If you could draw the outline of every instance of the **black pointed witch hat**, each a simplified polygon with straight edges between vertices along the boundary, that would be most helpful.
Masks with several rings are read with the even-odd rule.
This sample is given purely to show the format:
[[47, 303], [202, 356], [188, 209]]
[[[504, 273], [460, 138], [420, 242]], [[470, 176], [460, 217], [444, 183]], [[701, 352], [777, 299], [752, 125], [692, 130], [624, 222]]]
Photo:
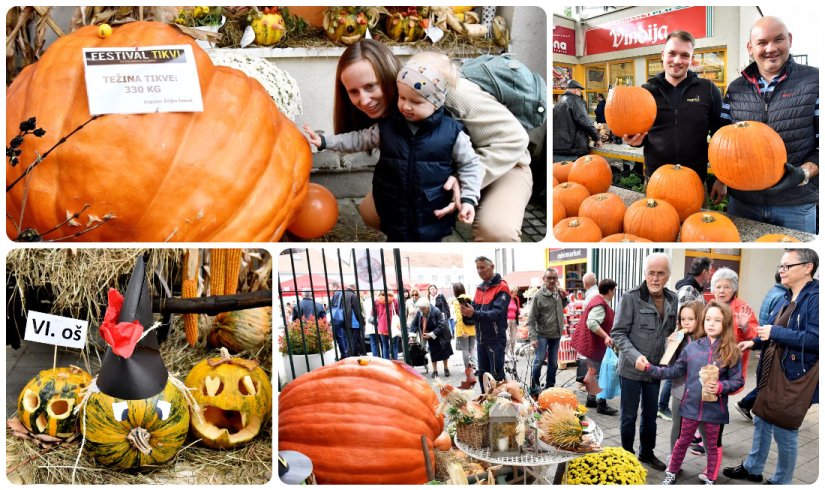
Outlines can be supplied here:
[[[138, 342], [132, 355], [128, 358], [124, 358], [114, 353], [111, 347], [107, 348], [96, 383], [101, 392], [113, 397], [126, 400], [138, 400], [152, 397], [163, 391], [167, 383], [168, 371], [160, 355], [156, 331], [153, 330]], [[139, 255], [128, 284], [118, 322], [131, 322], [138, 320], [146, 331], [154, 324], [151, 308], [151, 297], [146, 278], [145, 258]]]

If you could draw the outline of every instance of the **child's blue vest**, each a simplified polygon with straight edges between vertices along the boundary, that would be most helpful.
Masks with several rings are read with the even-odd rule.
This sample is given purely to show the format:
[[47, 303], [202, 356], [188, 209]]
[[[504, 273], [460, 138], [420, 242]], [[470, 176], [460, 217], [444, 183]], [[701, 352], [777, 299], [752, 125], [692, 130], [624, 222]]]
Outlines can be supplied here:
[[447, 180], [455, 171], [452, 156], [453, 147], [463, 125], [451, 117], [442, 107], [421, 123], [417, 134], [412, 134], [405, 119], [397, 111], [379, 122], [380, 138], [380, 156], [373, 178], [373, 193], [377, 211], [381, 221], [381, 229], [387, 236], [389, 241], [438, 241], [451, 234], [456, 218], [455, 212], [438, 220], [432, 212], [449, 205], [452, 193], [441, 188]]

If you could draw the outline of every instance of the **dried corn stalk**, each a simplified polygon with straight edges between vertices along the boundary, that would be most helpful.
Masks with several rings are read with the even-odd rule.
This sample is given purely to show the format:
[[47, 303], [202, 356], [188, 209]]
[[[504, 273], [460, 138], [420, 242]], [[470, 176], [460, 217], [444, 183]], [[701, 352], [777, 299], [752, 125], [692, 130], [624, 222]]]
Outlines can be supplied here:
[[[182, 298], [194, 298], [198, 296], [198, 277], [199, 255], [197, 249], [189, 249], [185, 252], [183, 267]], [[183, 314], [183, 319], [186, 338], [190, 346], [195, 346], [198, 339], [198, 314]]]

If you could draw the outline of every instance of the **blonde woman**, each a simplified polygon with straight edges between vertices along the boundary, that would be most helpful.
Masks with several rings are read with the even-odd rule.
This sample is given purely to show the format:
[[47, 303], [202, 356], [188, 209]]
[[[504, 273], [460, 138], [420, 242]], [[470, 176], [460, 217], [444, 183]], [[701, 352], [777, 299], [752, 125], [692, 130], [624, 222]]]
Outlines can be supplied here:
[[455, 320], [455, 329], [456, 349], [462, 352], [465, 374], [465, 379], [458, 388], [463, 389], [472, 389], [477, 381], [474, 373], [476, 366], [476, 333], [474, 323], [466, 323], [474, 321], [470, 318], [466, 318], [461, 315], [459, 297], [464, 296], [462, 299], [472, 300], [466, 294], [465, 287], [460, 283], [454, 283], [452, 286], [454, 297], [452, 304], [453, 315]]

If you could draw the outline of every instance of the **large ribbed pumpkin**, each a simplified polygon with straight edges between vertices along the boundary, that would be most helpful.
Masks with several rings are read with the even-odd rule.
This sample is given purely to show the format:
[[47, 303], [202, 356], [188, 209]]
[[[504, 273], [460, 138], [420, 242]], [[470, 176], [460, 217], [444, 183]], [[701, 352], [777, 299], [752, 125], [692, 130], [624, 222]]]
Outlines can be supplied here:
[[561, 202], [565, 209], [567, 217], [573, 217], [578, 215], [578, 211], [581, 204], [590, 194], [586, 187], [580, 184], [573, 182], [565, 182], [553, 188], [553, 199]]
[[761, 236], [754, 240], [754, 242], [760, 242], [785, 243], [800, 242], [800, 240], [785, 234], [766, 234]]
[[568, 176], [568, 181], [580, 183], [586, 187], [591, 194], [597, 194], [606, 192], [610, 187], [612, 183], [612, 172], [609, 163], [602, 157], [598, 155], [585, 155], [576, 160], [573, 164]]
[[319, 484], [425, 484], [428, 480], [421, 438], [425, 437], [427, 449], [434, 465], [433, 445], [443, 430], [443, 419], [434, 413], [438, 402], [435, 393], [422, 376], [406, 364], [372, 357], [350, 357], [300, 376], [285, 387], [279, 396], [278, 437], [279, 450], [295, 450], [308, 456], [313, 461], [313, 471]]
[[567, 217], [567, 214], [564, 205], [561, 201], [554, 197], [553, 200], [553, 227], [560, 221]]
[[605, 117], [609, 128], [616, 136], [631, 135], [647, 132], [652, 126], [655, 120], [657, 112], [656, 103], [651, 93], [642, 87], [634, 86], [617, 86], [609, 91], [605, 107]]
[[647, 242], [651, 242], [651, 240], [635, 236], [630, 234], [624, 233], [619, 233], [610, 235], [602, 239], [601, 242], [614, 243], [626, 243]]
[[590, 196], [583, 201], [579, 209], [578, 216], [589, 218], [596, 222], [601, 230], [603, 236], [608, 236], [621, 232], [623, 228], [623, 220], [626, 210], [626, 206], [621, 198], [615, 194], [607, 193], [601, 193]]
[[538, 405], [543, 410], [549, 409], [552, 405], [557, 403], [570, 408], [574, 410], [578, 410], [578, 400], [574, 392], [567, 389], [555, 387], [551, 387], [541, 392], [538, 398]]
[[41, 371], [25, 385], [19, 396], [18, 403], [18, 414], [21, 421], [28, 430], [35, 434], [45, 434], [60, 438], [67, 438], [78, 432], [77, 417], [73, 411], [79, 404], [84, 390], [91, 382], [92, 378], [87, 372], [75, 366], [70, 367], [62, 367]]
[[661, 166], [652, 173], [647, 185], [646, 196], [651, 198], [664, 200], [673, 206], [679, 215], [680, 221], [684, 221], [688, 216], [699, 211], [704, 203], [705, 195], [705, 189], [699, 176], [693, 169], [679, 165], [667, 164]]
[[184, 396], [178, 388], [168, 381], [164, 390], [153, 397], [139, 400], [123, 400], [98, 392], [91, 394], [80, 416], [81, 426], [86, 438], [85, 446], [97, 461], [104, 466], [122, 469], [133, 469], [165, 462], [173, 458], [185, 441], [189, 426], [189, 408]]
[[597, 242], [601, 240], [602, 234], [598, 224], [590, 218], [584, 217], [570, 217], [562, 220], [553, 227], [553, 232], [556, 239], [562, 242]]
[[567, 182], [570, 171], [572, 168], [573, 161], [564, 161], [560, 162], [553, 162], [553, 177], [558, 180], [559, 183]]
[[[90, 119], [84, 74], [82, 48], [125, 47], [192, 44], [205, 110], [199, 113], [157, 113], [133, 115], [107, 115], [90, 122], [46, 157], [30, 174], [31, 181], [21, 181], [7, 195], [7, 234], [14, 239], [29, 227], [42, 233], [67, 220], [67, 215], [89, 207], [76, 221], [82, 225], [111, 214], [115, 218], [75, 240], [132, 242], [159, 241], [278, 241], [305, 198], [312, 158], [307, 141], [297, 128], [279, 110], [259, 82], [234, 69], [214, 66], [206, 53], [189, 37], [169, 25], [155, 22], [133, 22], [114, 29], [111, 36], [101, 40], [95, 26], [84, 27], [53, 42], [38, 62], [25, 68], [6, 91], [6, 142], [18, 134], [19, 123], [33, 116], [46, 132], [43, 138], [25, 137], [19, 166], [7, 167], [6, 186], [19, 177], [31, 161]], [[55, 239], [75, 234], [81, 228], [64, 225], [44, 238]], [[18, 220], [25, 201], [25, 210], [19, 229], [10, 219]]]
[[734, 223], [726, 216], [720, 213], [711, 211], [704, 211], [693, 214], [683, 222], [679, 238], [681, 242], [742, 242], [739, 233]]
[[742, 121], [720, 128], [712, 137], [708, 150], [709, 164], [715, 176], [726, 185], [734, 189], [746, 191], [764, 190], [776, 184], [784, 175], [784, 165], [787, 161], [787, 153], [782, 137], [768, 125], [753, 121]]
[[678, 214], [675, 209], [665, 201], [649, 198], [643, 198], [630, 205], [626, 211], [623, 224], [625, 233], [648, 239], [654, 242], [675, 242], [678, 235], [680, 223]]

